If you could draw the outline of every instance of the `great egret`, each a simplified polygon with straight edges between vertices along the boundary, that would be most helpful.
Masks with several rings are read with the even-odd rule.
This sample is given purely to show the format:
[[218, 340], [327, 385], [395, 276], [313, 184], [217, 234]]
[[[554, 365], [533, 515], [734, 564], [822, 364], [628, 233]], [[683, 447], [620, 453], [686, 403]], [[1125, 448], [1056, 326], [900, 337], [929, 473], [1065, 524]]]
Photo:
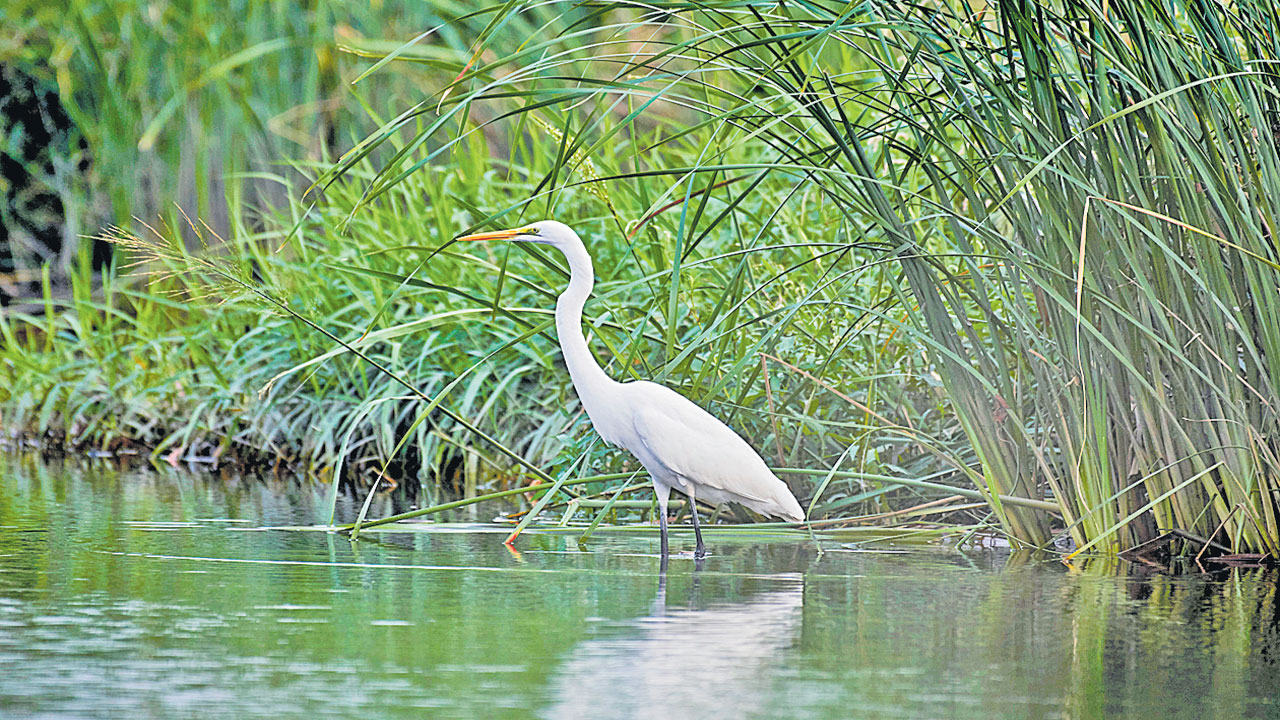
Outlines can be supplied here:
[[468, 235], [457, 241], [506, 240], [550, 245], [563, 253], [572, 271], [568, 288], [558, 297], [555, 314], [558, 339], [573, 385], [595, 429], [606, 442], [628, 449], [650, 473], [660, 510], [661, 552], [664, 565], [668, 556], [667, 505], [672, 487], [689, 496], [696, 539], [695, 558], [706, 556], [694, 500], [699, 497], [714, 503], [735, 502], [760, 513], [800, 522], [805, 519], [801, 506], [785, 484], [778, 479], [752, 447], [726, 425], [682, 395], [666, 387], [648, 381], [618, 382], [608, 377], [590, 352], [581, 327], [582, 311], [594, 285], [592, 259], [578, 235], [569, 227], [557, 221], [542, 221], [514, 229]]

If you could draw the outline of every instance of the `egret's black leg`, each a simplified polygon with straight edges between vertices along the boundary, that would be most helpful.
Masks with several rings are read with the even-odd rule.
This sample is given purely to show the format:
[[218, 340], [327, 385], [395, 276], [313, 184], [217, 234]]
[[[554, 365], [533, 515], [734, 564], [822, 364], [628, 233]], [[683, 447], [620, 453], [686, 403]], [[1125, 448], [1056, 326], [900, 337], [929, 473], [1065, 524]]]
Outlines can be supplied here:
[[696, 546], [694, 555], [695, 559], [703, 559], [706, 555], [706, 549], [701, 536], [697, 509], [696, 504], [692, 496], [690, 496], [691, 513], [696, 539]]
[[660, 508], [660, 553], [661, 557], [660, 568], [660, 572], [665, 574], [669, 555], [666, 512], [664, 508]]
[[660, 482], [655, 477], [654, 484], [654, 490], [659, 512], [661, 559], [661, 571], [665, 573], [669, 554], [667, 523], [667, 515], [670, 486]]

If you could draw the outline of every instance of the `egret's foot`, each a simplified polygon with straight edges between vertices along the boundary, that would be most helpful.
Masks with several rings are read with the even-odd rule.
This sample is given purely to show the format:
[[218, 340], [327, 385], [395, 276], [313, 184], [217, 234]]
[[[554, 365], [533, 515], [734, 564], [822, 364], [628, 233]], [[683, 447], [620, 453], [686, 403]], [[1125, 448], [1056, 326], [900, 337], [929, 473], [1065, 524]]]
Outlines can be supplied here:
[[[673, 560], [680, 560], [703, 559], [704, 556], [698, 555], [692, 550], [677, 550], [673, 549], [668, 557]], [[650, 554], [645, 557], [657, 557], [659, 556]]]

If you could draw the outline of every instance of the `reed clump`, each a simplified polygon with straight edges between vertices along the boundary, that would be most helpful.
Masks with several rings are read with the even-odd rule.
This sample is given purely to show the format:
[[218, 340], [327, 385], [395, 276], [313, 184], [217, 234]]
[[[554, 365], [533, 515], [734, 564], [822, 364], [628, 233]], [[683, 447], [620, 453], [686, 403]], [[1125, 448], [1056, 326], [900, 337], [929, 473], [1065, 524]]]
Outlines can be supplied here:
[[[924, 352], [973, 455], [950, 456], [956, 446], [878, 419], [863, 435], [904, 434], [920, 447], [936, 449], [985, 493], [1001, 526], [1016, 540], [1041, 547], [1063, 531], [1081, 548], [1123, 550], [1171, 527], [1265, 553], [1279, 550], [1275, 361], [1280, 355], [1272, 192], [1277, 168], [1277, 59], [1271, 33], [1274, 11], [1265, 4], [1006, 3], [878, 6], [675, 3], [653, 11], [622, 3], [595, 3], [588, 14], [566, 13], [546, 32], [518, 43], [497, 32], [480, 36], [474, 58], [438, 106], [444, 117], [417, 132], [418, 144], [440, 137], [442, 152], [466, 136], [444, 132], [455, 119], [479, 113], [495, 128], [517, 128], [526, 116], [564, 127], [561, 157], [592, 156], [616, 202], [638, 183], [631, 202], [649, 210], [677, 200], [680, 211], [653, 223], [671, 233], [670, 275], [652, 316], [667, 340], [660, 375], [684, 373], [694, 354], [675, 351], [675, 338], [717, 338], [719, 318], [679, 317], [681, 302], [697, 298], [683, 266], [708, 237], [750, 224], [751, 249], [815, 236], [866, 262], [892, 262], [892, 307], [822, 297], [812, 305], [848, 308], [863, 320], [820, 333], [828, 342], [865, 333], [872, 318]], [[799, 385], [846, 393], [857, 386], [834, 354], [788, 351], [810, 375]], [[421, 166], [393, 153], [366, 191], [375, 198]], [[1000, 494], [1055, 501], [1063, 522], [999, 502]], [[824, 205], [824, 223], [778, 221], [810, 201]], [[537, 184], [550, 197], [582, 182], [555, 170]], [[729, 376], [750, 372], [756, 356], [739, 348]], [[771, 192], [783, 200], [766, 215], [751, 212]], [[802, 429], [816, 408], [808, 404], [792, 422]], [[382, 136], [370, 136], [361, 153], [377, 148]]]
[[[598, 260], [597, 300], [587, 307], [593, 341], [614, 377], [666, 381], [731, 422], [778, 466], [831, 470], [796, 482], [816, 518], [883, 516], [936, 498], [874, 477], [925, 478], [979, 491], [986, 504], [958, 503], [950, 521], [994, 524], [1015, 543], [1043, 547], [1068, 536], [1080, 550], [1123, 551], [1173, 528], [1242, 551], [1280, 551], [1279, 382], [1280, 326], [1274, 234], [1280, 80], [1268, 4], [1034, 2], [883, 5], [675, 2], [656, 10], [628, 3], [484, 8], [465, 18], [474, 40], [461, 50], [446, 26], [408, 41], [353, 41], [361, 81], [392, 73], [431, 91], [365, 118], [373, 129], [338, 158], [298, 164], [310, 185], [213, 246], [248, 286], [263, 288], [331, 337], [238, 291], [204, 314], [185, 251], [150, 259], [185, 273], [144, 290], [104, 275], [100, 294], [85, 275], [70, 303], [46, 297], [43, 313], [4, 316], [8, 419], [38, 427], [75, 427], [84, 438], [145, 435], [163, 449], [204, 433], [337, 466], [407, 467], [433, 482], [430, 468], [461, 467], [463, 494], [504, 489], [513, 456], [564, 477], [625, 462], [597, 444], [571, 397], [550, 332], [549, 311], [565, 273], [553, 260], [526, 246], [459, 253], [445, 243], [467, 228], [553, 216], [578, 228]], [[157, 422], [154, 407], [177, 408], [188, 424]], [[600, 500], [603, 486], [586, 488], [580, 499]], [[476, 446], [476, 429], [498, 442]]]

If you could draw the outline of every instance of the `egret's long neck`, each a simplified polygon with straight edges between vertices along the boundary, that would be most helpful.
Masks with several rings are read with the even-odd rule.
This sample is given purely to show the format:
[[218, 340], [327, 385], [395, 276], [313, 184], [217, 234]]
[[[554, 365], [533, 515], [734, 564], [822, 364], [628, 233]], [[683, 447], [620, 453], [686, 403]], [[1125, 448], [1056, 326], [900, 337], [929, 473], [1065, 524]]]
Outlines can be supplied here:
[[591, 353], [582, 330], [582, 314], [585, 303], [593, 288], [593, 269], [590, 256], [580, 242], [560, 248], [567, 259], [571, 272], [569, 287], [558, 297], [556, 309], [557, 334], [564, 358], [574, 385], [585, 406], [589, 397], [598, 396], [591, 390], [606, 388], [615, 383], [604, 372]]

